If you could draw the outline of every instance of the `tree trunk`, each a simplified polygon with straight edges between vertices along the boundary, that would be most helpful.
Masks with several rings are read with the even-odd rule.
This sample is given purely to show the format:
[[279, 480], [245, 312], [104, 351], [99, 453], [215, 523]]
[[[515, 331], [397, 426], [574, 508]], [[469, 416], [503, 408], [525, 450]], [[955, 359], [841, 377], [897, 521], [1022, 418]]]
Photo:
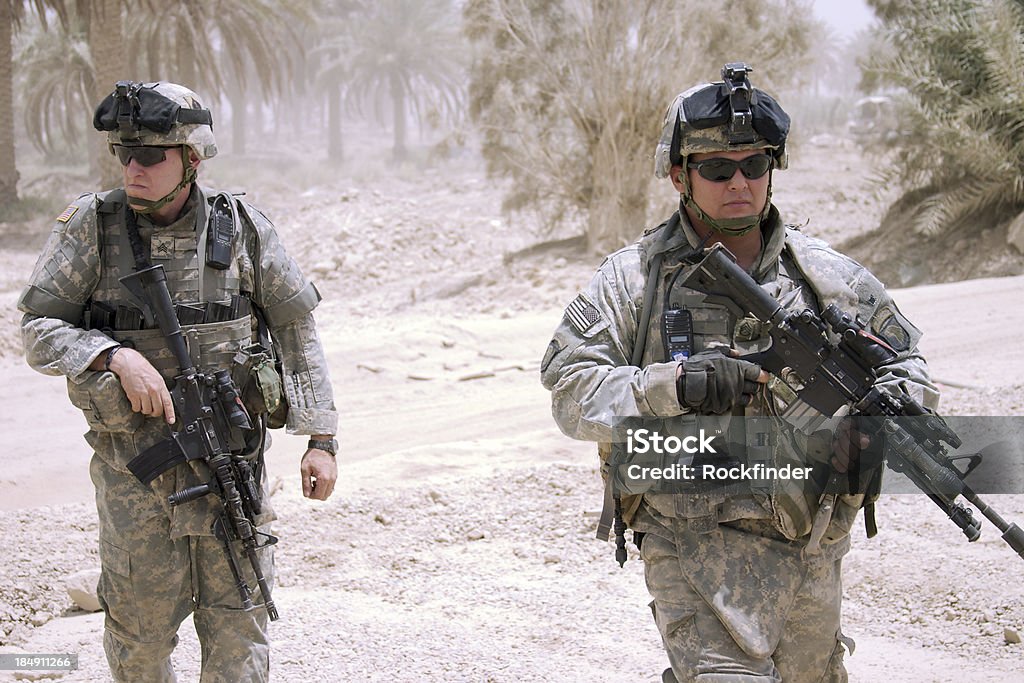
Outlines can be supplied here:
[[392, 74], [390, 78], [390, 90], [392, 99], [394, 126], [394, 143], [392, 156], [394, 160], [400, 160], [406, 156], [406, 131], [405, 92], [398, 75]]
[[328, 162], [339, 163], [343, 161], [343, 141], [341, 128], [342, 124], [342, 116], [341, 112], [342, 104], [340, 83], [333, 79], [327, 86], [328, 114], [327, 128], [328, 148]]
[[16, 155], [14, 137], [13, 84], [13, 52], [12, 45], [13, 13], [10, 0], [0, 0], [0, 205], [13, 203], [18, 200], [17, 187], [19, 176], [16, 166]]
[[[94, 0], [89, 5], [88, 22], [89, 47], [93, 60], [95, 106], [105, 97], [112, 92], [117, 81], [129, 79], [124, 47], [123, 0]], [[98, 162], [98, 189], [105, 190], [120, 186], [122, 182], [121, 168], [107, 148], [105, 134], [93, 134], [93, 156]]]
[[588, 252], [603, 255], [639, 238], [645, 228], [650, 178], [650, 159], [629, 149], [631, 136], [627, 134], [621, 135], [621, 141], [610, 141], [607, 136], [615, 131], [610, 131], [600, 145], [595, 145], [592, 155], [592, 181], [594, 190], [588, 205], [588, 220], [586, 230]]
[[197, 75], [194, 52], [194, 48], [184, 39], [185, 33], [183, 30], [179, 29], [175, 39], [175, 45], [177, 73], [175, 77], [176, 82], [195, 92], [197, 89]]

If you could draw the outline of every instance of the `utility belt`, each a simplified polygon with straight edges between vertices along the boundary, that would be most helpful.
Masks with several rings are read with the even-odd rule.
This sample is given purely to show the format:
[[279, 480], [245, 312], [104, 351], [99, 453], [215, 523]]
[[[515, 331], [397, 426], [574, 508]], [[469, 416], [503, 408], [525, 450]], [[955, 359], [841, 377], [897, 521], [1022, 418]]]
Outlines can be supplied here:
[[[93, 301], [85, 308], [82, 325], [83, 329], [131, 331], [143, 330], [155, 326], [147, 321], [146, 312], [130, 305]], [[251, 304], [247, 296], [240, 294], [234, 294], [227, 303], [210, 302], [193, 304], [179, 303], [174, 306], [176, 316], [181, 326], [223, 322], [235, 320], [250, 313]]]

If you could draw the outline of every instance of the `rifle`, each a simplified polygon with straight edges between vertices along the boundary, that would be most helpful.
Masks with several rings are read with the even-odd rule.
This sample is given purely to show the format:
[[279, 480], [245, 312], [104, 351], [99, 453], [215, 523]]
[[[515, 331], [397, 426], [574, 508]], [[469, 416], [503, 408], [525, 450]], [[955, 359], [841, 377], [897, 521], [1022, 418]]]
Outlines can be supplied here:
[[250, 464], [234, 451], [244, 447], [243, 431], [253, 430], [253, 424], [241, 401], [229, 371], [200, 372], [193, 366], [167, 286], [163, 266], [158, 264], [137, 271], [119, 280], [150, 307], [181, 372], [175, 378], [171, 394], [180, 427], [167, 438], [138, 455], [128, 463], [128, 468], [146, 486], [160, 474], [181, 463], [203, 463], [211, 475], [205, 483], [175, 492], [167, 498], [170, 506], [177, 506], [213, 493], [220, 500], [221, 510], [213, 525], [214, 535], [221, 541], [244, 608], [252, 609], [252, 590], [242, 576], [239, 559], [232, 542], [239, 541], [251, 567], [270, 620], [278, 620], [278, 614], [256, 553], [258, 549], [275, 544], [278, 538], [256, 530], [255, 519], [261, 512], [260, 492]]
[[[751, 315], [768, 325], [771, 342], [769, 349], [742, 357], [781, 377], [784, 370], [795, 373], [804, 386], [784, 416], [797, 426], [816, 415], [833, 416], [841, 407], [852, 406], [852, 414], [877, 420], [885, 443], [887, 466], [902, 473], [942, 509], [971, 542], [979, 538], [981, 527], [970, 509], [956, 502], [959, 495], [975, 506], [1001, 531], [1005, 542], [1024, 560], [1024, 531], [1016, 524], [1005, 521], [964, 482], [965, 474], [955, 467], [946, 447], [959, 448], [963, 442], [939, 415], [932, 413], [908, 396], [896, 396], [874, 386], [878, 368], [896, 358], [896, 351], [866, 330], [861, 322], [844, 313], [833, 303], [819, 317], [809, 310], [792, 314], [761, 289], [749, 274], [737, 265], [734, 256], [720, 243], [705, 251], [682, 285], [705, 293], [710, 301], [724, 305], [740, 317]], [[840, 341], [831, 342], [826, 331], [832, 331]]]

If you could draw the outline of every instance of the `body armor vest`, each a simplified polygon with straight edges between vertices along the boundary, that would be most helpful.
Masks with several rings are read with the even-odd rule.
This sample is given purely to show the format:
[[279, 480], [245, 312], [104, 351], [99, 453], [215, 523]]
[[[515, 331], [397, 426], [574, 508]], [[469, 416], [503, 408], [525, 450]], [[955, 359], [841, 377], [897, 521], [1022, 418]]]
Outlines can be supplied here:
[[[739, 319], [724, 306], [708, 301], [703, 293], [679, 285], [685, 278], [679, 269], [693, 267], [681, 264], [668, 253], [658, 276], [657, 293], [653, 301], [642, 365], [668, 361], [662, 321], [666, 308], [687, 311], [692, 321], [691, 355], [718, 344], [735, 348], [742, 354], [760, 350], [768, 341], [767, 333], [754, 318]], [[777, 438], [773, 436], [772, 393], [765, 392], [739, 415], [700, 415], [691, 413], [653, 422], [647, 427], [662, 435], [684, 437], [699, 433], [722, 435], [744, 464], [778, 466]], [[687, 519], [692, 528], [710, 530], [720, 522], [740, 518], [766, 518], [772, 516], [774, 487], [772, 482], [752, 482], [738, 481], [699, 488], [684, 495], [649, 493], [644, 498], [662, 515]], [[763, 286], [767, 293], [788, 308], [818, 308], [800, 272], [784, 252], [778, 275]]]
[[[179, 310], [202, 312], [212, 310], [210, 303], [230, 308], [233, 302], [242, 301], [240, 255], [234, 253], [226, 269], [209, 268], [205, 260], [210, 201], [205, 192], [196, 187], [196, 203], [182, 219], [167, 227], [155, 227], [148, 223], [139, 225], [139, 234], [150, 262], [164, 265], [172, 301]], [[125, 196], [123, 190], [115, 190], [101, 195], [97, 210], [101, 265], [101, 276], [90, 302], [91, 309], [103, 308], [114, 313], [115, 324], [108, 329], [112, 337], [120, 343], [134, 347], [148, 359], [165, 378], [173, 378], [179, 370], [149, 309], [119, 282], [119, 278], [132, 272], [135, 266], [125, 221]], [[253, 341], [253, 323], [249, 305], [246, 299], [243, 306], [236, 306], [237, 318], [217, 322], [181, 323], [193, 362], [200, 369], [229, 368], [235, 355]], [[140, 323], [120, 330], [118, 323], [134, 319]], [[238, 236], [240, 226], [236, 226], [235, 252], [243, 242]]]

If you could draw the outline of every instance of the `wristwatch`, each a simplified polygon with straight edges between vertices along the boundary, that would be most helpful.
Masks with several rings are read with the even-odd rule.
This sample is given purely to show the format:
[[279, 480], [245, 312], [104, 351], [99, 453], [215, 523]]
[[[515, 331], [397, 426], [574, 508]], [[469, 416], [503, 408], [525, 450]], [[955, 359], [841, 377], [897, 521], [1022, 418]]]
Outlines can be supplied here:
[[328, 452], [331, 456], [336, 456], [338, 447], [338, 443], [336, 439], [332, 438], [328, 440], [312, 439], [308, 440], [307, 449], [316, 449]]

